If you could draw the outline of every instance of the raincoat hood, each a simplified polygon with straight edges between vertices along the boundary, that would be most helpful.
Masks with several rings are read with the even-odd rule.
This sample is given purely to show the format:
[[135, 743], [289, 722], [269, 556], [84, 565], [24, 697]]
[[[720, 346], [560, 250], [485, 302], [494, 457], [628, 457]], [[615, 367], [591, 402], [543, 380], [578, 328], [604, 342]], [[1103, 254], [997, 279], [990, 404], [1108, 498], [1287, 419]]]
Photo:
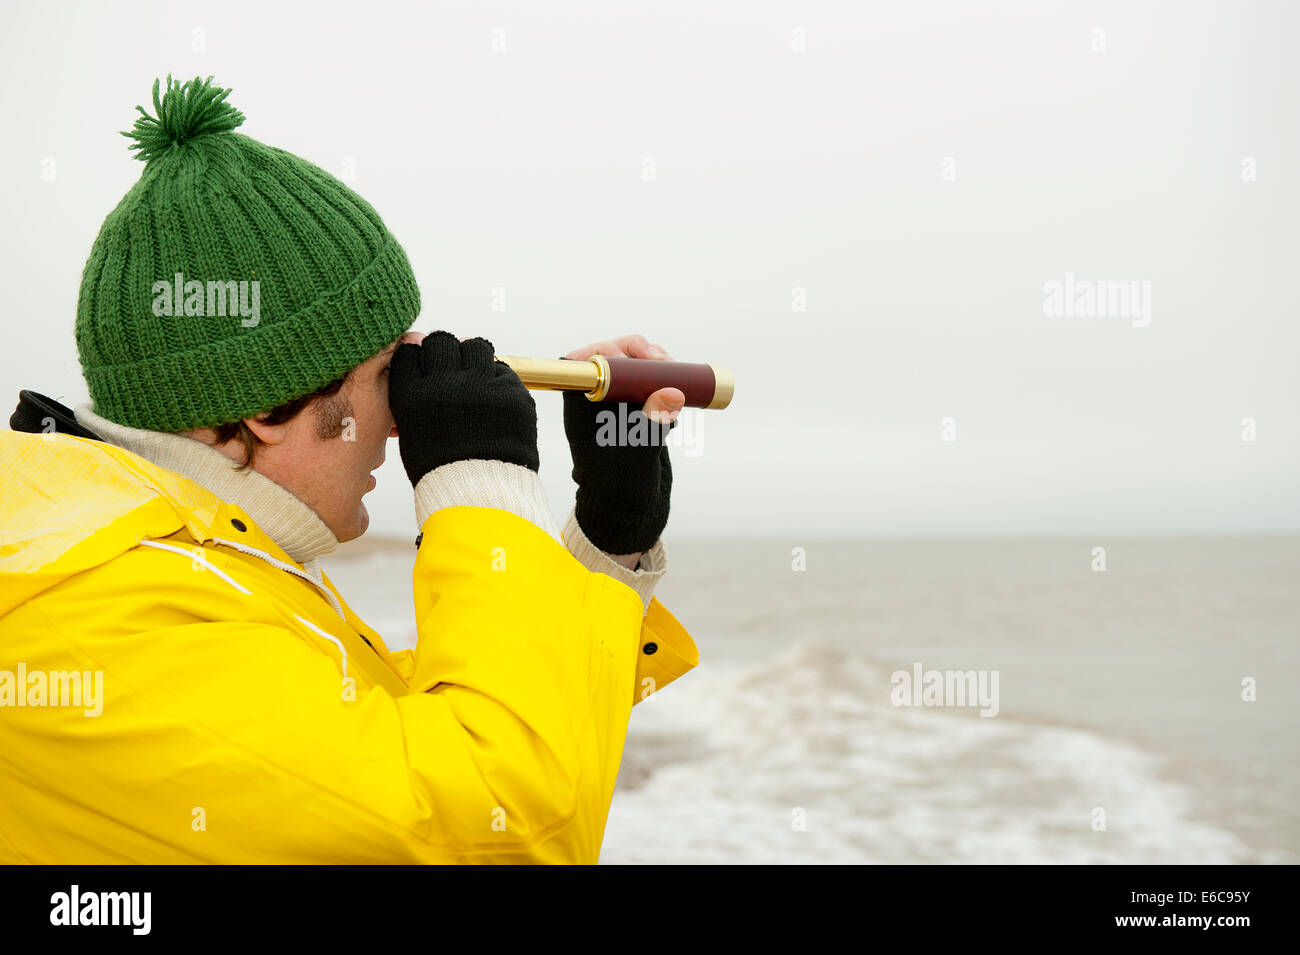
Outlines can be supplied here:
[[[4, 510], [6, 518], [0, 537], [0, 615], [75, 574], [103, 565], [136, 546], [142, 538], [168, 538], [182, 531], [196, 544], [212, 541], [242, 519], [247, 543], [288, 562], [291, 558], [238, 507], [224, 502], [193, 480], [103, 441], [56, 433], [29, 436], [6, 430], [0, 433], [0, 456], [11, 476], [5, 487], [12, 495]], [[22, 490], [12, 494], [18, 481]]]

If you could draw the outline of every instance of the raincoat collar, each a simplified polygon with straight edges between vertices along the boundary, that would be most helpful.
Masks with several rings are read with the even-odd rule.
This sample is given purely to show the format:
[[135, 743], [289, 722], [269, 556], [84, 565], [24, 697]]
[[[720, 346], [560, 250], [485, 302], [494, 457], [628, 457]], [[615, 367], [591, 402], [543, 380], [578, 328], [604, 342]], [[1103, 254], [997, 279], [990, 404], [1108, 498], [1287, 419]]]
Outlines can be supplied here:
[[[94, 413], [90, 404], [82, 404], [75, 409], [76, 422], [105, 442], [135, 454], [159, 467], [185, 476], [221, 500], [242, 509], [287, 556], [299, 563], [310, 562], [337, 549], [338, 540], [314, 511], [290, 492], [251, 468], [239, 470], [236, 463], [212, 447], [184, 436], [131, 428], [108, 420]], [[210, 527], [205, 532], [218, 537], [231, 537], [229, 527]]]

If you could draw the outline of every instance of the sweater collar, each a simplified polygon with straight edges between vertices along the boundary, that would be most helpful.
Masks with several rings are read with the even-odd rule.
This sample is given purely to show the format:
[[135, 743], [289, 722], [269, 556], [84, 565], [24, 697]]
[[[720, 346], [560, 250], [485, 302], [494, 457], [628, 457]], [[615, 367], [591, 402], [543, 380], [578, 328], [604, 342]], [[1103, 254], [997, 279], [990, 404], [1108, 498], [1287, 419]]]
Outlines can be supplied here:
[[339, 540], [311, 508], [286, 489], [251, 468], [240, 470], [237, 464], [213, 447], [180, 435], [132, 428], [108, 420], [94, 413], [89, 403], [75, 408], [77, 422], [107, 442], [140, 456], [160, 467], [180, 473], [201, 485], [222, 500], [242, 508], [287, 555], [301, 564], [335, 551]]

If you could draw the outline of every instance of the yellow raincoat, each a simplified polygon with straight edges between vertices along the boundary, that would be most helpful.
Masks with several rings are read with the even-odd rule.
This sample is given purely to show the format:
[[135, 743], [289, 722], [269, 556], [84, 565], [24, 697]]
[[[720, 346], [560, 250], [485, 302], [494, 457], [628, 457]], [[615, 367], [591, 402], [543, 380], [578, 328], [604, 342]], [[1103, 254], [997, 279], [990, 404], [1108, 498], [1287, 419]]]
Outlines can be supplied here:
[[633, 704], [696, 665], [699, 656], [689, 635], [657, 600], [644, 615], [640, 598], [625, 584], [587, 570], [542, 529], [502, 509], [459, 507], [435, 512], [426, 523], [413, 570], [418, 647], [394, 653], [349, 609], [331, 583], [317, 584], [240, 510], [183, 476], [109, 444], [61, 434], [1, 433], [0, 442], [0, 863], [223, 863], [596, 862]]

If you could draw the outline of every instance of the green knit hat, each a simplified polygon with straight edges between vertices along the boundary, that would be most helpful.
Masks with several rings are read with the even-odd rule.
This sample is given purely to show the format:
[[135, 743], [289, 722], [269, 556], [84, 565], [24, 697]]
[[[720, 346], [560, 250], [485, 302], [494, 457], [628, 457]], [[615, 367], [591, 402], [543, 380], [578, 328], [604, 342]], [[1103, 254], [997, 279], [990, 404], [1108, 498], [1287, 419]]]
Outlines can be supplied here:
[[225, 100], [229, 93], [197, 78], [182, 85], [170, 77], [160, 98], [158, 81], [153, 85], [154, 116], [143, 110], [129, 135], [145, 167], [141, 178], [105, 220], [85, 267], [75, 320], [77, 347], [95, 412], [122, 425], [167, 432], [214, 426], [253, 416], [322, 388], [382, 350], [411, 327], [420, 309], [419, 290], [405, 253], [369, 204], [319, 167], [233, 131], [245, 118]]

